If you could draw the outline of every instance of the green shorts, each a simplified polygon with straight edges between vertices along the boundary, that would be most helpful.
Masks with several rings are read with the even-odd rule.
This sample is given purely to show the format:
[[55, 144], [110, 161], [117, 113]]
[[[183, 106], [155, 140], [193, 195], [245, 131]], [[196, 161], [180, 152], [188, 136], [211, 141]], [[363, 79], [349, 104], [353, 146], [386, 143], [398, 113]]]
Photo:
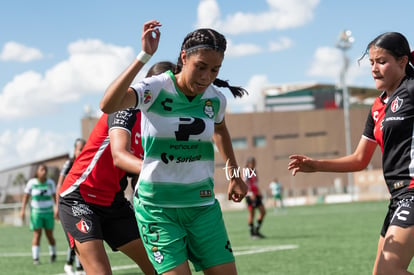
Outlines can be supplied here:
[[54, 214], [53, 212], [43, 213], [38, 213], [32, 212], [30, 216], [30, 230], [43, 229], [41, 228], [53, 230], [54, 228]]
[[141, 204], [140, 200], [134, 196], [134, 206], [140, 232], [144, 245], [150, 260], [156, 270], [159, 274], [163, 273], [176, 267], [188, 260], [192, 262], [196, 271], [203, 270], [215, 266], [235, 261], [234, 257], [223, 219], [221, 210], [218, 200], [211, 206], [180, 208], [166, 208]]
[[282, 195], [280, 194], [277, 194], [273, 195], [274, 199], [280, 199], [278, 200], [282, 199]]

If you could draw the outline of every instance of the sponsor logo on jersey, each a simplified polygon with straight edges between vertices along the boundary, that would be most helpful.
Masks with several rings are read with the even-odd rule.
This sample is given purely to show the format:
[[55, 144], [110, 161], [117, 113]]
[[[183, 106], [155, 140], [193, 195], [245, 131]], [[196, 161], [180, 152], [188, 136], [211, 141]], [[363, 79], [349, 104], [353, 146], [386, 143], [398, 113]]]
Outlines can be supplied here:
[[152, 94], [150, 90], [145, 90], [143, 94], [143, 103], [146, 104], [150, 102], [152, 98]]
[[175, 163], [187, 163], [196, 161], [201, 160], [202, 155], [195, 155], [179, 156], [175, 156], [164, 152], [162, 153], [161, 154], [161, 160], [166, 164], [168, 164], [170, 162], [175, 161]]
[[204, 113], [210, 118], [212, 118], [214, 115], [214, 109], [212, 103], [212, 101], [210, 100], [206, 100], [204, 108]]
[[73, 216], [79, 216], [84, 215], [93, 214], [93, 211], [89, 209], [89, 206], [85, 204], [80, 204], [76, 201], [74, 201], [74, 203], [71, 208]]
[[394, 113], [398, 111], [401, 107], [403, 103], [403, 99], [400, 99], [397, 95], [397, 98], [393, 100], [393, 102], [391, 104], [391, 111]]
[[200, 192], [200, 196], [201, 198], [206, 197], [212, 197], [212, 193], [211, 190], [201, 190]]
[[79, 231], [83, 233], [87, 233], [91, 230], [92, 224], [90, 221], [87, 221], [83, 219], [81, 219], [76, 225], [76, 227]]

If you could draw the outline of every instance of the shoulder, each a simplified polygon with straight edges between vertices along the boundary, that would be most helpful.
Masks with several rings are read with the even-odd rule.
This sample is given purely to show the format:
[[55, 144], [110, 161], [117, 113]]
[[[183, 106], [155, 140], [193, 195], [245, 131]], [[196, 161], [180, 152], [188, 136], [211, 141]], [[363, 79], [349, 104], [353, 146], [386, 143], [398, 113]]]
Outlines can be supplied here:
[[140, 117], [140, 113], [139, 109], [129, 108], [128, 109], [122, 110], [108, 115], [108, 126], [109, 130], [113, 129], [114, 128], [121, 128], [131, 130], [134, 125], [136, 122]]
[[222, 101], [226, 102], [226, 98], [224, 94], [215, 86], [214, 85], [210, 85], [205, 92], [205, 96], [206, 95], [210, 97], [215, 97], [221, 100]]
[[49, 188], [52, 192], [55, 192], [56, 188], [56, 184], [54, 180], [49, 178], [48, 180], [47, 178], [47, 184]]
[[26, 187], [30, 188], [38, 182], [36, 178], [32, 178], [28, 180], [26, 184]]

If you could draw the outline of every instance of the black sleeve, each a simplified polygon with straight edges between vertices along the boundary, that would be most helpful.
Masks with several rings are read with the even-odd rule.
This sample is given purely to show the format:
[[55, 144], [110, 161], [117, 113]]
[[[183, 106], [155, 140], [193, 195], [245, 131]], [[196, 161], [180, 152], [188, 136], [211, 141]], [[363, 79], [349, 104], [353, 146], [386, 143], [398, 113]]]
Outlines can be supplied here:
[[135, 123], [136, 123], [137, 117], [136, 115], [139, 110], [130, 108], [128, 109], [109, 114], [107, 119], [108, 129], [110, 130], [114, 128], [121, 128], [126, 130], [130, 133], [132, 129]]
[[372, 109], [370, 108], [366, 122], [364, 131], [363, 132], [363, 136], [364, 136], [370, 139], [375, 140], [374, 132], [375, 124], [374, 120], [372, 116]]

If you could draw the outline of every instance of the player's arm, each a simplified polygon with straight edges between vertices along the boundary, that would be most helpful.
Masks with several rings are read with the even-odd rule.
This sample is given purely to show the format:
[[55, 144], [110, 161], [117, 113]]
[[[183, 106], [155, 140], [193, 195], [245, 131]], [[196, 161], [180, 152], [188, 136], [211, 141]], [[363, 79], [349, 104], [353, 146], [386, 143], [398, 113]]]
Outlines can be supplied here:
[[114, 128], [109, 131], [110, 142], [110, 146], [114, 165], [119, 168], [127, 172], [135, 174], [139, 174], [141, 170], [142, 160], [131, 153], [130, 149], [131, 141], [131, 135], [127, 130], [119, 128]]
[[25, 211], [27, 203], [30, 197], [31, 196], [27, 193], [24, 193], [22, 201], [22, 204], [20, 214], [21, 219], [24, 219], [25, 217]]
[[112, 113], [116, 111], [125, 109], [129, 107], [133, 107], [136, 102], [136, 96], [134, 91], [129, 87], [132, 82], [138, 73], [149, 59], [149, 57], [155, 53], [157, 49], [160, 37], [160, 32], [158, 28], [162, 25], [157, 20], [151, 20], [144, 24], [141, 40], [142, 46], [143, 56], [139, 56], [110, 84], [100, 102], [100, 107], [103, 112], [108, 113]]
[[355, 151], [351, 154], [340, 158], [332, 159], [323, 159], [321, 160], [313, 159], [303, 155], [292, 155], [289, 157], [291, 160], [288, 165], [288, 169], [292, 171], [292, 175], [294, 175], [298, 172], [318, 172], [316, 171], [325, 172], [352, 172], [359, 171], [365, 169], [368, 165], [375, 151], [377, 144], [376, 142], [363, 137], [362, 137]]
[[[224, 119], [221, 123], [215, 125], [215, 130], [213, 135], [213, 139], [223, 159], [226, 163], [226, 168], [231, 170], [238, 169], [238, 165], [235, 157], [232, 145], [230, 136]], [[231, 177], [228, 189], [228, 199], [236, 202], [240, 202], [247, 193], [247, 186], [243, 180], [239, 175]], [[232, 171], [229, 175], [233, 175]]]

